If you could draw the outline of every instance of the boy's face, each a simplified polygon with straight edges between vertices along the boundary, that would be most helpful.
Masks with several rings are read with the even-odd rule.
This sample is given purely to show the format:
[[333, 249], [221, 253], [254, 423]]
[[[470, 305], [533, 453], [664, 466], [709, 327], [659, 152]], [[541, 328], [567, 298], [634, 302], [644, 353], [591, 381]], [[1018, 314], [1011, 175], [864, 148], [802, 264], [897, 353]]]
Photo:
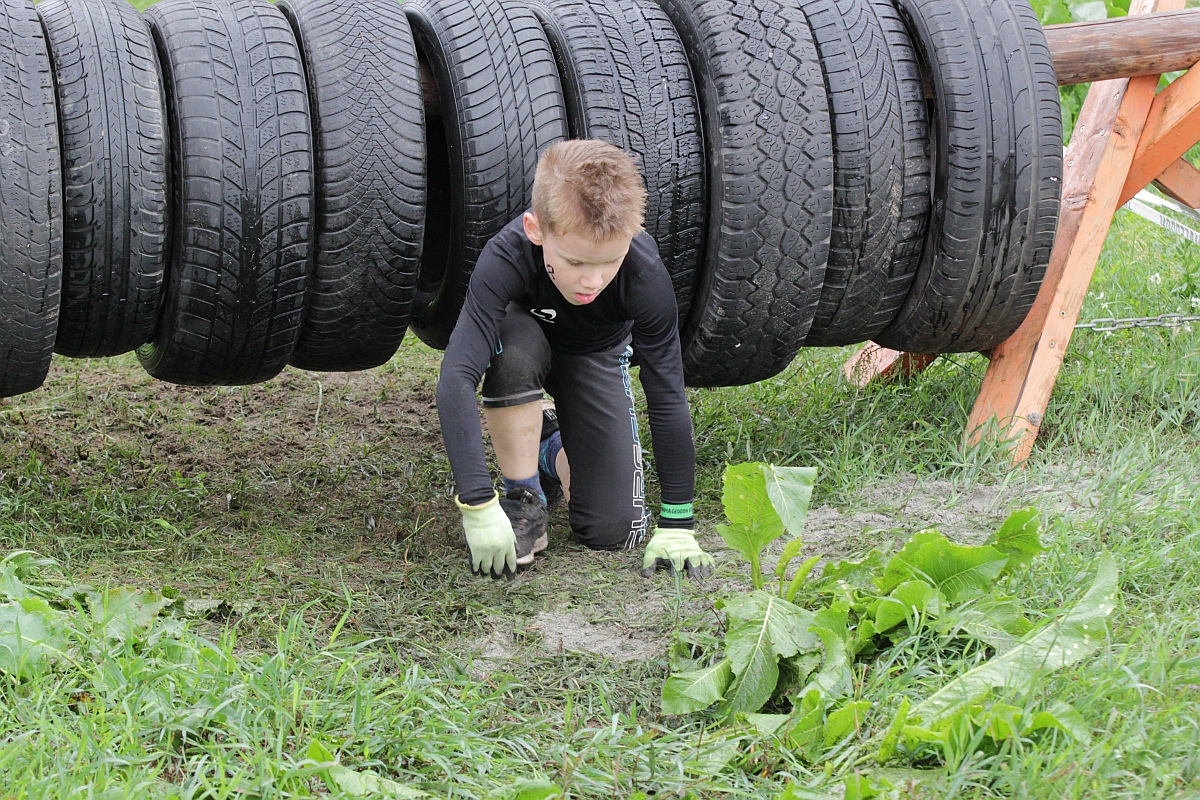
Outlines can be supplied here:
[[632, 237], [619, 237], [600, 243], [574, 233], [553, 234], [542, 229], [535, 214], [526, 211], [523, 222], [526, 235], [533, 244], [541, 246], [548, 276], [567, 301], [575, 305], [585, 305], [592, 302], [614, 279], [629, 250]]

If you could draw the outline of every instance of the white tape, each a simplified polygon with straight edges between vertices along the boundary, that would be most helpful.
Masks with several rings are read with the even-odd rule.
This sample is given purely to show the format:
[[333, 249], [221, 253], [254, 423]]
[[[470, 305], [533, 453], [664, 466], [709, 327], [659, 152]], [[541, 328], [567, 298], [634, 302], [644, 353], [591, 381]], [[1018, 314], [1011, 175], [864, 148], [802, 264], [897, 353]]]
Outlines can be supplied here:
[[1126, 209], [1139, 216], [1160, 226], [1193, 243], [1200, 245], [1200, 232], [1164, 214], [1143, 200], [1141, 196], [1144, 192], [1127, 202]]
[[1142, 190], [1134, 197], [1141, 201], [1160, 208], [1164, 208], [1173, 211], [1189, 216], [1200, 221], [1200, 210], [1190, 208], [1169, 197], [1161, 197], [1146, 190]]

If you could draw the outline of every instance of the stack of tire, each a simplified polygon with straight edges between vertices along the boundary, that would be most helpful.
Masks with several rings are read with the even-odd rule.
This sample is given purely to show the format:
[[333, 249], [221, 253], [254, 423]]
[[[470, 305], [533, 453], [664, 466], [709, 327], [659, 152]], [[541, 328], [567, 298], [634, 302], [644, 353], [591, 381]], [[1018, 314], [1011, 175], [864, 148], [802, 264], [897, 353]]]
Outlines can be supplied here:
[[538, 154], [563, 138], [605, 138], [635, 155], [649, 192], [646, 225], [675, 284], [688, 383], [695, 386], [743, 385], [785, 369], [801, 346], [838, 346], [871, 339], [897, 349], [930, 353], [990, 349], [1022, 322], [1040, 286], [1057, 224], [1062, 149], [1056, 80], [1044, 36], [1027, 0], [496, 0], [163, 0], [141, 15], [121, 0], [0, 0], [0, 397], [36, 389], [47, 375], [51, 354], [94, 358], [132, 351], [155, 378], [187, 385], [242, 384], [270, 379], [288, 364], [311, 370], [359, 370], [385, 363], [409, 329], [434, 348], [447, 345], [476, 260], [489, 238], [527, 208]]

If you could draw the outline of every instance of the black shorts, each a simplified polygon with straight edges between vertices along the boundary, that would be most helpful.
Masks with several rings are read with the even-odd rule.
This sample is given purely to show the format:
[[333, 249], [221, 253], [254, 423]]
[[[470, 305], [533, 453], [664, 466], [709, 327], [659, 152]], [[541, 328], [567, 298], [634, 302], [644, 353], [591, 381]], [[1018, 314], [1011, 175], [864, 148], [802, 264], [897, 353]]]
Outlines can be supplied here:
[[544, 390], [554, 399], [563, 445], [570, 464], [569, 524], [588, 548], [610, 550], [635, 548], [645, 539], [649, 518], [645, 496], [643, 463], [629, 367], [632, 350], [629, 339], [605, 351], [578, 355], [554, 351], [531, 313], [510, 302], [500, 329], [499, 346], [489, 363], [482, 386], [483, 406], [497, 408], [540, 402]]

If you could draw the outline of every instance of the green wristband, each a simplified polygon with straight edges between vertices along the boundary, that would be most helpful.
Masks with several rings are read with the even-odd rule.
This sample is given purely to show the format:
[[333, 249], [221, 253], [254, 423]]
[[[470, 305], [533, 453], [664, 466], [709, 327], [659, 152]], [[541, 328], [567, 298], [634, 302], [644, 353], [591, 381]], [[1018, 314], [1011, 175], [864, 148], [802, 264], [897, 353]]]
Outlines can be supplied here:
[[660, 517], [668, 519], [685, 519], [694, 516], [692, 502], [678, 504], [662, 503]]

